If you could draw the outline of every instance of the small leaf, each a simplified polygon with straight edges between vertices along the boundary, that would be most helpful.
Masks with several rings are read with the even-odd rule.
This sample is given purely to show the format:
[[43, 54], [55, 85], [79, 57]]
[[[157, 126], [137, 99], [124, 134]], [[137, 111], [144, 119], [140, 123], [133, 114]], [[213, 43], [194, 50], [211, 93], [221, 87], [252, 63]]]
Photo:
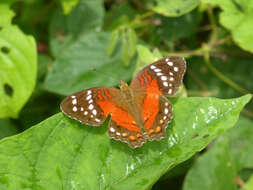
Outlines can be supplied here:
[[19, 112], [29, 98], [35, 86], [36, 78], [37, 65], [37, 60], [36, 45], [33, 37], [25, 35], [18, 27], [10, 25], [4, 25], [0, 30], [0, 118], [9, 117], [17, 118]]
[[[233, 99], [222, 100], [214, 98], [186, 98], [170, 99], [173, 103], [175, 117], [167, 129], [167, 137], [160, 141], [147, 142], [144, 146], [133, 150], [124, 143], [110, 139], [107, 134], [107, 121], [103, 126], [95, 128], [81, 124], [67, 117], [60, 113], [27, 130], [23, 133], [16, 136], [4, 139], [0, 141], [0, 189], [17, 190], [26, 187], [26, 189], [75, 189], [77, 190], [86, 188], [93, 189], [97, 189], [114, 190], [119, 189], [130, 190], [134, 189], [143, 190], [151, 186], [167, 171], [182, 162], [188, 159], [195, 153], [205, 148], [208, 143], [235, 124], [242, 108], [251, 99], [250, 94], [242, 97]], [[195, 138], [191, 137], [196, 134], [200, 135]]]
[[63, 6], [64, 14], [69, 14], [73, 8], [74, 7], [78, 4], [79, 0], [61, 0], [62, 6]]
[[122, 52], [122, 61], [125, 66], [128, 66], [130, 61], [129, 46], [127, 37], [125, 32], [126, 31], [122, 32], [121, 38], [122, 44], [122, 48], [121, 46]]
[[156, 12], [165, 16], [174, 17], [180, 16], [189, 12], [195, 8], [200, 2], [200, 0], [176, 0], [178, 1], [172, 0], [155, 0], [156, 4], [152, 7], [152, 10]]
[[231, 33], [235, 42], [243, 49], [252, 53], [253, 53], [253, 33], [251, 32], [253, 29], [252, 15], [253, 9], [253, 1], [251, 0], [247, 1], [243, 1], [227, 0], [226, 1], [222, 0], [202, 0], [203, 2], [218, 5], [223, 10], [221, 14], [220, 15], [220, 23], [226, 28], [231, 31]]
[[120, 31], [116, 30], [112, 32], [109, 40], [109, 46], [107, 48], [107, 55], [111, 56], [113, 52], [114, 51], [118, 41], [119, 37], [119, 32]]
[[13, 17], [14, 16], [14, 12], [10, 9], [10, 5], [8, 4], [2, 3], [4, 4], [0, 4], [0, 31], [2, 27], [8, 25], [10, 25]]
[[136, 52], [137, 37], [135, 32], [132, 28], [128, 28], [127, 32], [127, 36], [129, 47], [128, 46], [129, 50], [129, 53], [132, 58], [135, 54]]
[[134, 76], [144, 67], [148, 65], [161, 58], [162, 56], [159, 51], [158, 49], [155, 49], [154, 53], [153, 53], [146, 47], [142, 45], [137, 45], [137, 49], [138, 57], [137, 63], [135, 71], [133, 75]]

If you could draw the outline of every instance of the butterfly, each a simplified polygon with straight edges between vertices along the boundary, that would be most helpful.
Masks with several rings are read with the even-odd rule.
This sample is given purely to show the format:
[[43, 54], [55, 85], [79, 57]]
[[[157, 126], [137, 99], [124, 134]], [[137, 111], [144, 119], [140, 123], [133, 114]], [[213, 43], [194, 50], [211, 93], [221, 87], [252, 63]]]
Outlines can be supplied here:
[[169, 56], [161, 59], [143, 68], [136, 76], [129, 85], [121, 80], [120, 85], [120, 89], [109, 87], [96, 87], [87, 89], [73, 94], [67, 97], [62, 101], [60, 106], [63, 113], [72, 118], [90, 126], [101, 126], [109, 115], [111, 116], [110, 122], [108, 128], [108, 134], [110, 138], [128, 143], [131, 148], [141, 147], [146, 141], [159, 140], [166, 136], [166, 128], [173, 117], [172, 103], [164, 96], [173, 96], [177, 91], [178, 87], [182, 84], [182, 80], [186, 69], [186, 63], [183, 57], [175, 56]]

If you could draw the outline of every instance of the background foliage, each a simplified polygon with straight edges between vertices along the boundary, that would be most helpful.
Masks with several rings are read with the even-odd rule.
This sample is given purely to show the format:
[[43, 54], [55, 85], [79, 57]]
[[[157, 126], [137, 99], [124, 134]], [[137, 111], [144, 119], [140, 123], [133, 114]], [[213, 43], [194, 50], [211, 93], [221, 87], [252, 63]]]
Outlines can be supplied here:
[[[253, 103], [249, 94], [253, 92], [253, 0], [143, 0], [60, 0], [1, 0], [0, 5], [0, 156], [0, 189], [64, 189], [68, 190], [91, 189], [176, 189], [191, 190], [206, 189], [229, 190], [235, 189], [246, 190], [253, 190], [253, 122]], [[97, 86], [117, 86], [120, 80], [130, 81], [136, 72], [145, 66], [162, 57], [180, 54], [186, 58], [188, 67], [183, 86], [175, 98], [169, 100], [173, 103], [175, 117], [167, 130], [167, 136], [163, 141], [146, 143], [142, 148], [132, 150], [126, 144], [108, 139], [106, 132], [107, 121], [99, 130], [83, 125], [65, 117], [59, 110], [59, 103], [67, 95], [86, 88]]]

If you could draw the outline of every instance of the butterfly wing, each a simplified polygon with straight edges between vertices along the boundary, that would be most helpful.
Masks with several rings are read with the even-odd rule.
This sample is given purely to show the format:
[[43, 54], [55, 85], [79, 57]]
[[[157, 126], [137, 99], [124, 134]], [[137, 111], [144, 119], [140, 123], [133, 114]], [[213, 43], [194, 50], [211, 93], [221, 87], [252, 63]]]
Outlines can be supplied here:
[[165, 97], [154, 94], [146, 94], [145, 99], [144, 97], [143, 103], [141, 109], [141, 113], [143, 120], [143, 125], [146, 135], [146, 136], [150, 141], [153, 140], [159, 140], [165, 137], [166, 135], [166, 127], [168, 127], [168, 124], [171, 120], [173, 116], [172, 107], [171, 103], [165, 98]]
[[172, 105], [164, 96], [173, 96], [176, 92], [178, 88], [182, 83], [183, 76], [186, 69], [186, 65], [185, 60], [181, 57], [175, 56], [170, 57], [166, 57], [162, 59], [157, 61], [141, 70], [133, 80], [130, 85], [134, 90], [139, 100], [137, 100], [143, 123], [143, 127], [149, 140], [158, 140], [166, 136], [166, 132], [165, 130], [171, 120], [173, 116]]
[[111, 115], [111, 119], [108, 130], [108, 135], [113, 139], [122, 141], [128, 143], [130, 147], [134, 148], [142, 145], [146, 140], [143, 136], [138, 126], [135, 121], [134, 117], [128, 112], [128, 105], [126, 101], [122, 101], [122, 96], [121, 91], [115, 88], [103, 87], [95, 87], [75, 93], [70, 96], [66, 97], [62, 102], [60, 107], [63, 112], [69, 117], [91, 126], [100, 126], [106, 119], [108, 115]]
[[60, 107], [63, 113], [64, 113], [69, 117], [79, 121], [80, 122], [88, 125], [95, 126], [100, 126], [106, 119], [109, 113], [105, 113], [103, 109], [97, 104], [101, 101], [111, 101], [115, 99], [116, 97], [120, 96], [120, 90], [116, 89], [117, 88], [103, 87], [94, 87], [96, 88], [92, 88], [80, 91], [69, 96], [64, 99], [61, 104]]
[[155, 62], [145, 67], [140, 71], [132, 81], [130, 85], [133, 89], [140, 90], [144, 90], [144, 92], [147, 88], [152, 89], [153, 87], [153, 92], [151, 93], [157, 93], [161, 95], [168, 96], [173, 96], [176, 92], [178, 88], [182, 83], [182, 81], [186, 68], [186, 63], [184, 59], [184, 58], [177, 56], [172, 56], [170, 57], [166, 57]]

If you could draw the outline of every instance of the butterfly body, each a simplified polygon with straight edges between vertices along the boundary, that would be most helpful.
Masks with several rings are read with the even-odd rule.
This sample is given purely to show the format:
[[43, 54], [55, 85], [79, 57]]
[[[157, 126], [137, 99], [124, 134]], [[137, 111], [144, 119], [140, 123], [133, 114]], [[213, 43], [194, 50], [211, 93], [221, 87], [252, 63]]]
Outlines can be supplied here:
[[184, 59], [180, 57], [167, 57], [156, 62], [142, 69], [133, 80], [130, 85], [123, 81], [120, 82], [120, 89], [108, 87], [97, 87], [88, 89], [75, 93], [63, 100], [61, 104], [61, 110], [68, 116], [88, 125], [95, 126], [100, 126], [110, 114], [111, 120], [108, 129], [108, 134], [111, 138], [128, 143], [130, 147], [134, 148], [139, 147], [148, 140], [160, 140], [166, 136], [166, 129], [173, 116], [172, 105], [165, 96], [172, 96], [177, 90], [182, 81], [186, 66]]

